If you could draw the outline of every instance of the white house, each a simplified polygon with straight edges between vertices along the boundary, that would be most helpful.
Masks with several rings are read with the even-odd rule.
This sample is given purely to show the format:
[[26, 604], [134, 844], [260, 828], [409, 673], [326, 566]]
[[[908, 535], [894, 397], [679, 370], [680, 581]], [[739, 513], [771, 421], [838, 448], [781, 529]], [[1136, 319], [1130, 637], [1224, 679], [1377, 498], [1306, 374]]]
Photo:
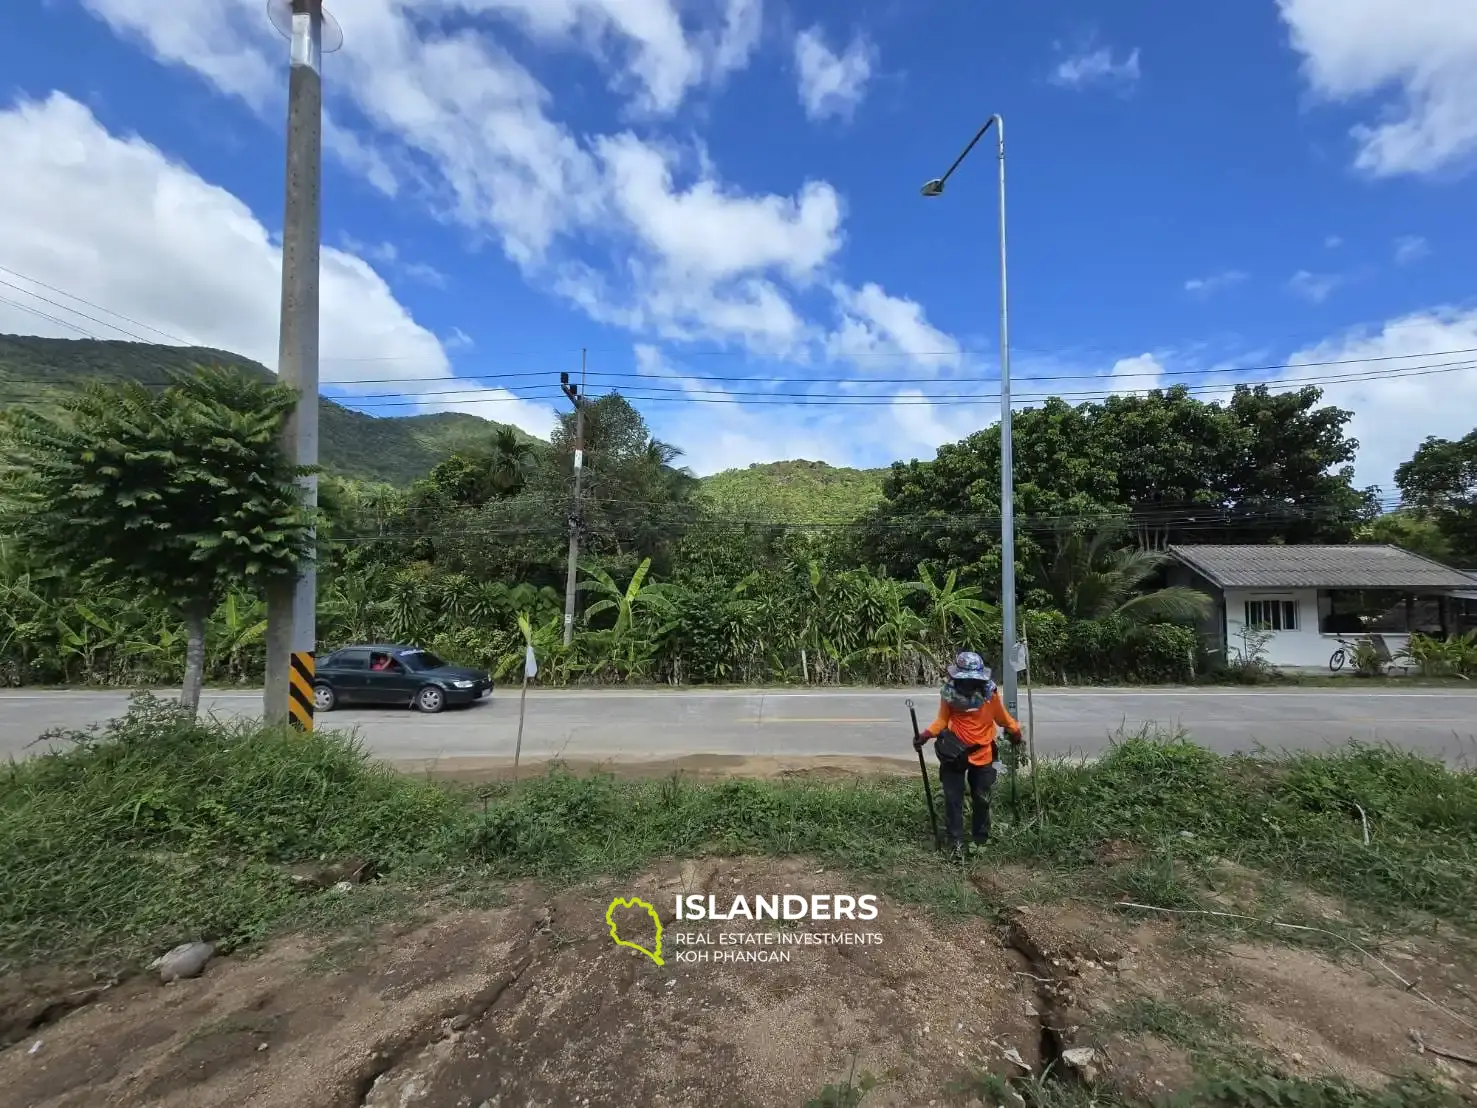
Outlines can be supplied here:
[[1216, 599], [1215, 611], [1200, 627], [1209, 649], [1230, 660], [1243, 655], [1248, 645], [1248, 629], [1266, 634], [1265, 661], [1282, 668], [1325, 668], [1339, 645], [1363, 637], [1381, 640], [1391, 655], [1400, 652], [1414, 630], [1440, 637], [1453, 630], [1462, 594], [1472, 592], [1472, 578], [1465, 573], [1390, 545], [1178, 545], [1167, 548], [1172, 560], [1169, 583], [1199, 588]]

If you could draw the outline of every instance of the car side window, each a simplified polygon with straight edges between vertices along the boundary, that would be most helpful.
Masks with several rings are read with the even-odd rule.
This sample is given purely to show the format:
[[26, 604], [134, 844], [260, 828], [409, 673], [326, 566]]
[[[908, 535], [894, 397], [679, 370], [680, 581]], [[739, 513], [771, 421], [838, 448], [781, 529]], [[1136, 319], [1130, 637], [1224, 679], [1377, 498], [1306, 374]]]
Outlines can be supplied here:
[[336, 668], [363, 669], [368, 665], [368, 652], [360, 650], [343, 650], [330, 657], [329, 664]]
[[396, 659], [384, 652], [373, 652], [370, 656], [369, 667], [372, 671], [389, 673], [400, 672], [402, 668]]

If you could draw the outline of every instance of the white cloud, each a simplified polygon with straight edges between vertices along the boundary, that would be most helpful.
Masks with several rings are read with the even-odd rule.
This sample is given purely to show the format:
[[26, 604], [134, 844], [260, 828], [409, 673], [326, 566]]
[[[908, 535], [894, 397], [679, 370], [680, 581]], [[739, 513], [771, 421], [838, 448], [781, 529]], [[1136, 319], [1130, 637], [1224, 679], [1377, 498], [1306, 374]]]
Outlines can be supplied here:
[[1395, 261], [1399, 264], [1408, 264], [1422, 259], [1431, 253], [1428, 241], [1424, 237], [1408, 235], [1398, 237], [1394, 242], [1395, 254]]
[[1477, 150], [1477, 4], [1461, 0], [1277, 0], [1281, 16], [1289, 29], [1292, 45], [1303, 57], [1303, 74], [1315, 94], [1331, 102], [1350, 102], [1385, 96], [1378, 122], [1358, 124], [1351, 132], [1358, 145], [1356, 167], [1375, 175], [1426, 174], [1470, 163]]
[[1090, 45], [1087, 49], [1063, 59], [1056, 65], [1050, 76], [1050, 82], [1063, 88], [1078, 89], [1094, 86], [1132, 87], [1141, 77], [1140, 50], [1136, 47], [1120, 61], [1115, 61], [1111, 47]]
[[1376, 484], [1393, 493], [1393, 473], [1428, 435], [1455, 438], [1472, 431], [1477, 404], [1477, 367], [1477, 354], [1455, 353], [1477, 349], [1477, 309], [1434, 308], [1389, 321], [1376, 328], [1354, 331], [1297, 352], [1287, 361], [1295, 365], [1366, 358], [1370, 361], [1288, 371], [1286, 377], [1379, 375], [1368, 380], [1335, 382], [1323, 386], [1325, 403], [1353, 411], [1349, 432], [1361, 444], [1355, 465], [1358, 485]]
[[833, 117], [849, 118], [865, 95], [866, 85], [871, 76], [877, 52], [865, 37], [858, 35], [839, 56], [827, 44], [820, 27], [816, 26], [801, 32], [795, 39], [794, 54], [801, 102], [808, 117], [815, 121]]
[[1246, 280], [1248, 275], [1241, 271], [1232, 269], [1204, 277], [1187, 280], [1184, 285], [1185, 291], [1193, 295], [1206, 296], [1222, 291]]
[[668, 158], [630, 133], [596, 141], [596, 148], [604, 168], [614, 210], [636, 234], [641, 243], [679, 272], [719, 281], [757, 270], [778, 269], [793, 278], [808, 278], [840, 248], [841, 202], [831, 185], [818, 181], [806, 184], [795, 199], [773, 195], [750, 197], [725, 192], [715, 179], [700, 179], [684, 190], [675, 186]]
[[758, 42], [762, 21], [761, 0], [725, 0], [719, 18], [691, 32], [682, 21], [682, 5], [674, 0], [434, 0], [432, 7], [503, 14], [545, 41], [579, 44], [599, 56], [612, 52], [612, 47], [626, 46], [624, 64], [615, 58], [613, 85], [618, 89], [635, 86], [639, 108], [665, 114], [680, 106], [689, 90], [705, 82], [716, 81], [745, 65]]
[[923, 307], [915, 301], [889, 295], [876, 283], [868, 283], [858, 290], [837, 282], [831, 289], [837, 303], [841, 322], [826, 338], [826, 351], [831, 357], [851, 362], [866, 368], [883, 368], [884, 363], [902, 360], [934, 369], [954, 368], [960, 363], [960, 343], [927, 322]]
[[[111, 136], [84, 105], [57, 93], [45, 101], [26, 101], [0, 113], [0, 148], [6, 151], [8, 172], [0, 176], [0, 240], [6, 243], [6, 267], [100, 307], [92, 307], [4, 274], [5, 278], [37, 295], [4, 288], [5, 299], [32, 307], [32, 311], [0, 303], [0, 331], [79, 338], [77, 330], [44, 318], [68, 321], [96, 337], [161, 341], [160, 331], [188, 343], [231, 350], [273, 367], [277, 360], [282, 256], [271, 235], [241, 200], [204, 180], [141, 139]], [[395, 379], [395, 385], [366, 385], [353, 390], [362, 393], [398, 390], [412, 397], [449, 386], [428, 380], [449, 375], [450, 366], [441, 342], [413, 319], [369, 263], [352, 253], [328, 247], [321, 254], [320, 324], [323, 384], [345, 388], [372, 363], [375, 377]], [[489, 403], [507, 395], [494, 389], [471, 393], [457, 406], [547, 434], [553, 414], [544, 406], [521, 401]], [[41, 302], [38, 295], [69, 305], [75, 312]], [[425, 410], [447, 406], [426, 395]]]
[[1299, 270], [1288, 282], [1288, 289], [1296, 295], [1315, 303], [1323, 303], [1344, 280], [1341, 276], [1334, 274], [1316, 274], [1306, 270]]
[[1164, 367], [1159, 359], [1154, 354], [1146, 353], [1141, 355], [1117, 360], [1108, 374], [1106, 391], [1114, 394], [1141, 395], [1165, 386]]
[[1325, 247], [1329, 249], [1336, 249], [1343, 245], [1343, 239], [1337, 235], [1329, 235], [1325, 240]]
[[[493, 236], [529, 279], [567, 296], [595, 318], [663, 338], [735, 340], [766, 352], [792, 347], [806, 330], [784, 285], [807, 284], [840, 247], [841, 203], [833, 188], [822, 182], [805, 183], [794, 195], [744, 195], [724, 185], [701, 155], [695, 180], [676, 182], [681, 153], [630, 133], [582, 138], [552, 117], [552, 95], [507, 52], [500, 37], [516, 27], [542, 42], [582, 49], [641, 86], [638, 105], [655, 111], [675, 107], [683, 91], [745, 64], [761, 28], [759, 0], [680, 4], [670, 0], [428, 0], [413, 12], [396, 0], [360, 0], [348, 32], [351, 45], [325, 61], [326, 86], [336, 121], [352, 120], [355, 130], [330, 144], [328, 150], [383, 190], [407, 184], [443, 218]], [[160, 10], [143, 0], [86, 0], [118, 30], [145, 41], [163, 61], [193, 68], [222, 91], [260, 108], [275, 94], [258, 80], [234, 79], [239, 54], [255, 52], [280, 86], [284, 46], [262, 19], [256, 0], [218, 0], [208, 13], [189, 5]], [[216, 55], [217, 36], [229, 28], [228, 49]]]

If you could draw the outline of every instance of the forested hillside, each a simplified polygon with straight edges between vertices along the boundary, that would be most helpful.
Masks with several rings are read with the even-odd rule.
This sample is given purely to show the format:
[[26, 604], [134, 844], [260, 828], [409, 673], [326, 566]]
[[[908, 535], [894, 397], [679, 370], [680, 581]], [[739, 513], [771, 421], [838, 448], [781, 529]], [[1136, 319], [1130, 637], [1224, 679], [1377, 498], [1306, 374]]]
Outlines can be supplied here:
[[[258, 363], [227, 351], [121, 341], [55, 339], [20, 336], [0, 336], [0, 405], [16, 403], [54, 405], [59, 395], [75, 391], [91, 380], [128, 379], [162, 385], [168, 370], [187, 370], [200, 364], [233, 367], [258, 378], [271, 373]], [[325, 398], [320, 406], [320, 460], [327, 471], [346, 477], [405, 485], [426, 475], [435, 464], [459, 448], [494, 435], [503, 425], [461, 412], [380, 418], [350, 409]]]

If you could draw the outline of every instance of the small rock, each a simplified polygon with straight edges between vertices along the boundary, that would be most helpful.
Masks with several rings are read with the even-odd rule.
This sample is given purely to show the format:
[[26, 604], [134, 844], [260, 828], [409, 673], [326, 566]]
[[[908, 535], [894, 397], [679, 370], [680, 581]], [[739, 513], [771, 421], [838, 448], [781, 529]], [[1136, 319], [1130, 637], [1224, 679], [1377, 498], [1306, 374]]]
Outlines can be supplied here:
[[452, 1018], [447, 1022], [452, 1032], [459, 1032], [464, 1030], [471, 1025], [471, 1016], [465, 1013], [461, 1013]]
[[151, 963], [149, 968], [158, 969], [162, 981], [167, 985], [177, 980], [198, 976], [214, 955], [215, 951], [213, 944], [200, 942], [182, 944], [174, 948]]
[[269, 1049], [269, 1044], [266, 1042], [262, 1042], [256, 1048], [258, 1052], [262, 1052]]
[[669, 979], [666, 983], [666, 988], [673, 988], [677, 982], [675, 978], [673, 979]]
[[1084, 1083], [1090, 1085], [1096, 1082], [1099, 1076], [1100, 1054], [1096, 1049], [1089, 1047], [1077, 1047], [1064, 1050], [1061, 1055], [1062, 1061], [1075, 1072]]
[[1032, 1072], [1032, 1066], [1024, 1060], [1016, 1048], [1010, 1047], [1002, 1052], [1004, 1057], [1015, 1065], [1028, 1072]]
[[542, 930], [547, 928], [551, 925], [552, 919], [552, 912], [546, 907], [541, 909], [536, 913], [535, 920], [535, 929]]
[[340, 881], [333, 885], [330, 891], [336, 894], [343, 894], [352, 890], [353, 885], [349, 880]]
[[1302, 1065], [1304, 1061], [1303, 1055], [1300, 1053], [1295, 1051], [1290, 1054], [1290, 1060], [1293, 1064]]
[[28, 1055], [33, 1055], [38, 1052], [42, 1045], [42, 1040], [36, 1040], [28, 1051]]

